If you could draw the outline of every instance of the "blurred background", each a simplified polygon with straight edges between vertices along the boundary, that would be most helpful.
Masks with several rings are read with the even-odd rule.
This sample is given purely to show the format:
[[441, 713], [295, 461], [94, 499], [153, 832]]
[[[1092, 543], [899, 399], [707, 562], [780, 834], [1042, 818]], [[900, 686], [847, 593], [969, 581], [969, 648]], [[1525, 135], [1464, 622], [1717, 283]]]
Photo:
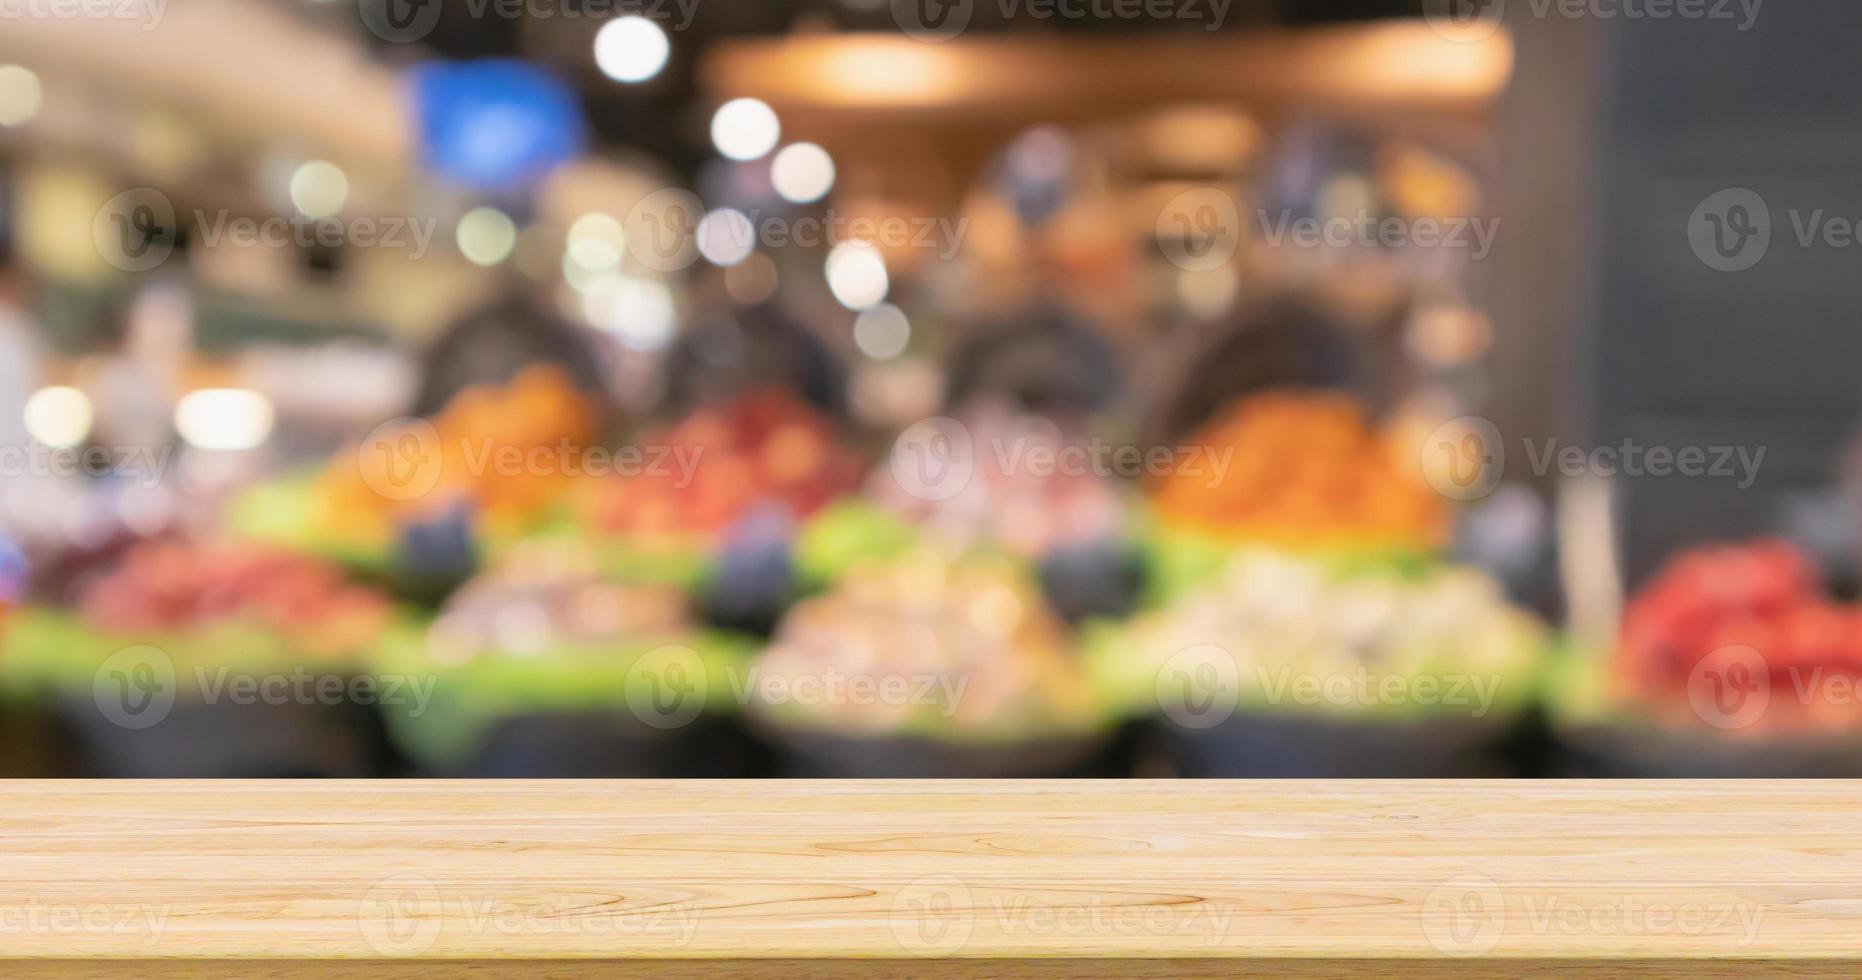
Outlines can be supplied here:
[[1860, 71], [1842, 50], [1862, 13], [1738, 2], [1422, 0], [18, 0], [0, 9], [0, 773], [86, 776], [1862, 776], [1862, 607], [1856, 606], [1858, 342], [1846, 322], [1862, 205], [1849, 173], [1862, 125], [1834, 96]]

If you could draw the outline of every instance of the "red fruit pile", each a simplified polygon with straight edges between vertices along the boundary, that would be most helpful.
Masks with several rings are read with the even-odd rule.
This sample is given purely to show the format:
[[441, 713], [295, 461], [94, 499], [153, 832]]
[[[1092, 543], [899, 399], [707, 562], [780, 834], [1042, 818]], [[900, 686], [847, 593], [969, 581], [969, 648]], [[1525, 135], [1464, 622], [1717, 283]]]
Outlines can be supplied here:
[[1852, 697], [1838, 697], [1838, 689], [1855, 684], [1862, 673], [1862, 606], [1835, 602], [1825, 597], [1820, 576], [1807, 557], [1786, 542], [1771, 540], [1741, 545], [1719, 545], [1694, 549], [1674, 559], [1634, 597], [1626, 610], [1620, 647], [1619, 678], [1631, 692], [1659, 702], [1688, 697], [1688, 687], [1703, 660], [1733, 648], [1747, 670], [1763, 669], [1769, 681], [1769, 701], [1763, 718], [1741, 727], [1787, 727], [1812, 721], [1825, 724], [1862, 720], [1862, 687]]
[[348, 584], [336, 566], [309, 557], [236, 545], [200, 545], [161, 541], [142, 544], [131, 550], [115, 569], [86, 588], [79, 599], [80, 614], [93, 628], [111, 632], [172, 635], [231, 623], [259, 628], [284, 637], [296, 649], [312, 653], [353, 652], [384, 629], [392, 611], [388, 601], [375, 592]]
[[760, 503], [781, 505], [797, 521], [857, 487], [865, 469], [862, 460], [839, 444], [832, 421], [781, 389], [765, 388], [699, 410], [669, 429], [642, 439], [641, 471], [606, 482], [594, 505], [596, 526], [615, 534], [712, 533], [728, 527]]

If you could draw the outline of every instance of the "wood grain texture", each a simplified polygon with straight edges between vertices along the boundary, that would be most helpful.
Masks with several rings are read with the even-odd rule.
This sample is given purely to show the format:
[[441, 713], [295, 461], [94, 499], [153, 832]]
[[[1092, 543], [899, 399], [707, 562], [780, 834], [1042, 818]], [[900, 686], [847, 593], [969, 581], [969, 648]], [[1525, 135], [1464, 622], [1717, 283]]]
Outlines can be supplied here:
[[935, 956], [952, 976], [997, 976], [1004, 961], [1034, 959], [1043, 976], [1335, 975], [1367, 969], [1390, 976], [1434, 974], [1450, 963], [1459, 975], [1694, 975], [1713, 963], [1777, 975], [1856, 975], [1862, 939], [1862, 788], [1854, 783], [1685, 782], [550, 782], [0, 782], [0, 957], [5, 975], [342, 976], [501, 975], [522, 960], [586, 960], [540, 976], [740, 976], [803, 972], [784, 961], [840, 960], [813, 971], [822, 976], [926, 975]]

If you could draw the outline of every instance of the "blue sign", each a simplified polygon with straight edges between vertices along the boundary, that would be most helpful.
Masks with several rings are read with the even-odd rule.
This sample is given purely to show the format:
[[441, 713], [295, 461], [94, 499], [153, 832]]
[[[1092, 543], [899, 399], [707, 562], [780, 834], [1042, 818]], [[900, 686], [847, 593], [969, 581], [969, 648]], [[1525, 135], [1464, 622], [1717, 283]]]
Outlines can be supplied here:
[[527, 188], [557, 166], [580, 155], [585, 144], [585, 124], [578, 99], [570, 87], [551, 73], [518, 60], [493, 59], [468, 62], [434, 62], [415, 67], [412, 76], [421, 157], [426, 166], [448, 179], [479, 191], [506, 192]]

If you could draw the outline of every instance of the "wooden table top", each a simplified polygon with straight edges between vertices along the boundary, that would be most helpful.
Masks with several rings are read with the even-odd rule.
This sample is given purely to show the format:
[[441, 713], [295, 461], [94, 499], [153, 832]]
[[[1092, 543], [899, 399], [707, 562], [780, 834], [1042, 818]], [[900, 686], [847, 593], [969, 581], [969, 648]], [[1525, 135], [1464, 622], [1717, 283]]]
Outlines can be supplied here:
[[928, 975], [998, 975], [1007, 965], [1042, 975], [1435, 974], [1514, 976], [1531, 966], [1569, 974], [1699, 975], [1703, 960], [1736, 959], [1757, 970], [1857, 975], [1862, 957], [1862, 785], [1839, 782], [865, 782], [437, 782], [22, 782], [0, 783], [0, 958], [3, 975], [171, 975], [396, 976], [501, 973], [519, 961], [566, 961], [535, 975]]

